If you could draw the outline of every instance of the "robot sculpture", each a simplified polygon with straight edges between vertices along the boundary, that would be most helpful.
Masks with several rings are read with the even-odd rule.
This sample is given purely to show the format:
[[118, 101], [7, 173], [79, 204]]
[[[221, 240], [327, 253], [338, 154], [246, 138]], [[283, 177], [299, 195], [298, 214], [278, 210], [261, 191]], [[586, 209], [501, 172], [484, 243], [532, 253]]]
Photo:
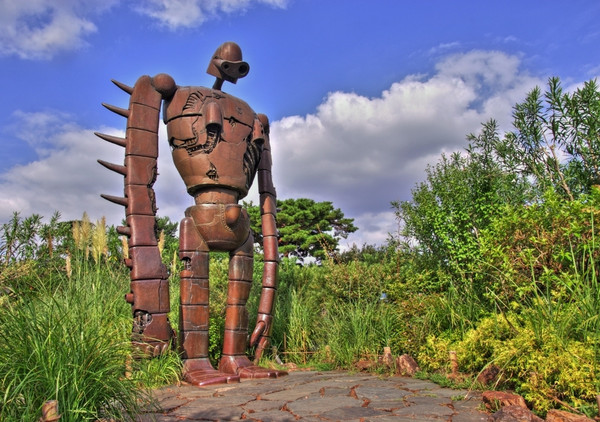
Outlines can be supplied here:
[[[118, 232], [128, 237], [131, 290], [125, 299], [132, 305], [134, 342], [153, 355], [159, 354], [174, 343], [174, 334], [167, 316], [169, 309], [168, 274], [158, 251], [155, 221], [156, 209], [153, 185], [157, 175], [158, 131], [161, 103], [174, 163], [195, 203], [187, 209], [180, 225], [179, 257], [185, 263], [181, 274], [178, 346], [184, 362], [183, 375], [187, 382], [196, 385], [236, 382], [243, 378], [268, 378], [282, 376], [287, 372], [258, 367], [245, 355], [248, 338], [248, 316], [246, 305], [252, 282], [254, 241], [247, 212], [237, 202], [246, 195], [254, 179], [258, 175], [264, 254], [264, 265], [261, 294], [256, 325], [249, 342], [251, 347], [255, 346], [255, 360], [259, 359], [268, 342], [271, 331], [279, 261], [276, 225], [276, 193], [272, 182], [268, 119], [265, 115], [257, 114], [243, 101], [220, 90], [224, 81], [233, 83], [248, 74], [249, 66], [242, 59], [241, 49], [231, 41], [218, 47], [206, 72], [216, 78], [213, 88], [177, 86], [170, 75], [141, 76], [133, 87], [112, 81], [131, 96], [128, 109], [102, 104], [108, 109], [127, 118], [126, 137], [122, 138], [96, 133], [100, 138], [125, 148], [125, 163], [120, 165], [99, 161], [103, 166], [124, 176], [124, 197], [102, 195], [106, 200], [125, 206], [126, 226], [118, 227]], [[209, 335], [209, 251], [226, 251], [230, 254], [223, 352], [217, 370], [212, 367], [208, 357]]]

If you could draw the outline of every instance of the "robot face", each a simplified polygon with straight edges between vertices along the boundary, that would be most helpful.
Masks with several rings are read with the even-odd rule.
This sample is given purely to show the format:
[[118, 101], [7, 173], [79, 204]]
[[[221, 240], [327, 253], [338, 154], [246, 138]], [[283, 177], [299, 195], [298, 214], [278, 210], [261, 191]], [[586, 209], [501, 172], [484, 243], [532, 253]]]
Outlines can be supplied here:
[[242, 53], [240, 48], [236, 43], [230, 42], [226, 42], [220, 46], [215, 52], [207, 69], [207, 73], [218, 78], [228, 81], [232, 83], [236, 83], [237, 79], [245, 77], [249, 71], [249, 67], [248, 63], [242, 60]]
[[224, 79], [234, 83], [237, 79], [245, 77], [249, 71], [249, 66], [246, 62], [240, 61], [236, 61], [236, 62], [217, 59], [218, 60], [213, 60], [218, 68], [219, 68]]

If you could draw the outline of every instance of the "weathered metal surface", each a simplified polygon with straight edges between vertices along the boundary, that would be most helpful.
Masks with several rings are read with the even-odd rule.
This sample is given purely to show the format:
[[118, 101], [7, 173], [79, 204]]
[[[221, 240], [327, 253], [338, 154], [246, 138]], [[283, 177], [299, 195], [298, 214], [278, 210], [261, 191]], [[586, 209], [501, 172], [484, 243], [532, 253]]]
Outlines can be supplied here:
[[[255, 366], [246, 355], [248, 339], [248, 317], [246, 307], [252, 281], [254, 242], [247, 213], [237, 203], [245, 196], [256, 177], [259, 185], [265, 259], [262, 290], [256, 327], [250, 338], [250, 346], [256, 346], [255, 359], [259, 358], [268, 344], [271, 331], [279, 260], [276, 221], [276, 195], [271, 172], [272, 163], [268, 120], [265, 115], [255, 113], [247, 103], [222, 91], [223, 81], [235, 83], [249, 72], [249, 65], [242, 60], [242, 51], [236, 43], [226, 42], [218, 48], [210, 62], [207, 73], [216, 77], [213, 87], [177, 86], [170, 75], [142, 76], [133, 87], [114, 81], [117, 86], [130, 95], [129, 109], [103, 104], [108, 109], [128, 119], [125, 139], [103, 134], [96, 134], [102, 139], [125, 148], [124, 165], [99, 161], [104, 167], [124, 176], [124, 197], [102, 195], [108, 200], [125, 207], [126, 225], [118, 228], [119, 233], [128, 237], [131, 290], [126, 299], [132, 306], [135, 340], [154, 356], [174, 344], [174, 334], [166, 316], [169, 311], [168, 275], [159, 252], [155, 227], [156, 205], [153, 187], [157, 173], [159, 115], [162, 108], [174, 164], [195, 204], [187, 209], [180, 226], [180, 256], [186, 268], [181, 272], [179, 338], [179, 349], [184, 359], [184, 378], [193, 385], [203, 385], [237, 381], [241, 378], [274, 378], [286, 373]], [[226, 308], [223, 356], [216, 371], [208, 360], [209, 294], [209, 254], [212, 250], [230, 252], [229, 283]]]

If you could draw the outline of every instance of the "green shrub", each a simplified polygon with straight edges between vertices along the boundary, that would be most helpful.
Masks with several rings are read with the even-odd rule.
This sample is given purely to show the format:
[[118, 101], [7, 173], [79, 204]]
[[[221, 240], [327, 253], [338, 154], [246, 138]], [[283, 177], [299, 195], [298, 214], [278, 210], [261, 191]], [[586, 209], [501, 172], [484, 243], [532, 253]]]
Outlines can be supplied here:
[[[567, 279], [583, 265], [589, 268], [589, 262], [598, 261], [600, 250], [591, 245], [598, 234], [594, 221], [600, 221], [600, 191], [594, 188], [590, 195], [582, 195], [579, 199], [571, 201], [563, 199], [553, 191], [547, 191], [542, 202], [523, 207], [505, 207], [502, 214], [492, 221], [487, 229], [480, 232], [480, 244], [483, 259], [478, 262], [478, 271], [488, 275], [488, 293], [505, 303], [519, 301], [534, 292], [531, 282], [532, 277], [540, 283], [550, 280]], [[557, 293], [561, 290], [561, 285], [553, 285], [549, 287]]]
[[124, 420], [138, 411], [143, 393], [135, 382], [124, 377], [130, 350], [129, 334], [131, 329], [131, 320], [124, 311], [127, 307], [122, 298], [123, 284], [115, 283], [109, 274], [104, 273], [102, 277], [87, 277], [65, 281], [57, 290], [41, 292], [38, 296], [5, 304], [0, 317], [0, 389], [3, 393], [0, 399], [0, 420], [37, 420], [41, 414], [41, 405], [48, 400], [57, 400], [63, 421], [95, 420], [103, 417]]
[[535, 332], [540, 331], [536, 320], [528, 319], [527, 315], [510, 314], [504, 315], [500, 314], [484, 318], [460, 339], [453, 338], [448, 334], [438, 336], [430, 335], [418, 356], [419, 363], [427, 371], [449, 371], [449, 350], [456, 351], [461, 372], [469, 374], [476, 374], [490, 364], [498, 366], [501, 371], [498, 387], [514, 389], [526, 399], [537, 412], [543, 413], [563, 402], [583, 411], [588, 410], [599, 392], [600, 378], [597, 355], [594, 348], [584, 342], [564, 338], [549, 325], [542, 327], [540, 335]]
[[331, 352], [331, 358], [338, 367], [349, 368], [360, 359], [370, 355], [380, 355], [386, 346], [390, 347], [395, 342], [395, 338], [399, 324], [398, 315], [392, 306], [382, 303], [361, 301], [357, 302], [341, 303], [331, 307], [324, 316], [321, 328], [324, 337], [323, 346], [328, 345]]

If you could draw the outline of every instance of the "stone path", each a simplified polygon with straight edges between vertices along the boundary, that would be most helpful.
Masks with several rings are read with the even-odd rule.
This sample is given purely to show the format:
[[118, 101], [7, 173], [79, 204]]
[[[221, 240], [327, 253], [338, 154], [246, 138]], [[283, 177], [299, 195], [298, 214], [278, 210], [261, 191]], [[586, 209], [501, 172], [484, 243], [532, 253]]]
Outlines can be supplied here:
[[138, 422], [213, 421], [247, 420], [252, 421], [354, 421], [358, 422], [417, 421], [433, 421], [466, 422], [487, 421], [488, 415], [480, 411], [481, 397], [479, 393], [443, 388], [428, 381], [402, 377], [380, 377], [368, 374], [341, 372], [292, 372], [287, 376], [276, 379], [260, 380], [245, 380], [240, 383], [198, 388], [186, 385], [166, 387], [153, 392], [161, 409], [150, 411], [137, 419]]

